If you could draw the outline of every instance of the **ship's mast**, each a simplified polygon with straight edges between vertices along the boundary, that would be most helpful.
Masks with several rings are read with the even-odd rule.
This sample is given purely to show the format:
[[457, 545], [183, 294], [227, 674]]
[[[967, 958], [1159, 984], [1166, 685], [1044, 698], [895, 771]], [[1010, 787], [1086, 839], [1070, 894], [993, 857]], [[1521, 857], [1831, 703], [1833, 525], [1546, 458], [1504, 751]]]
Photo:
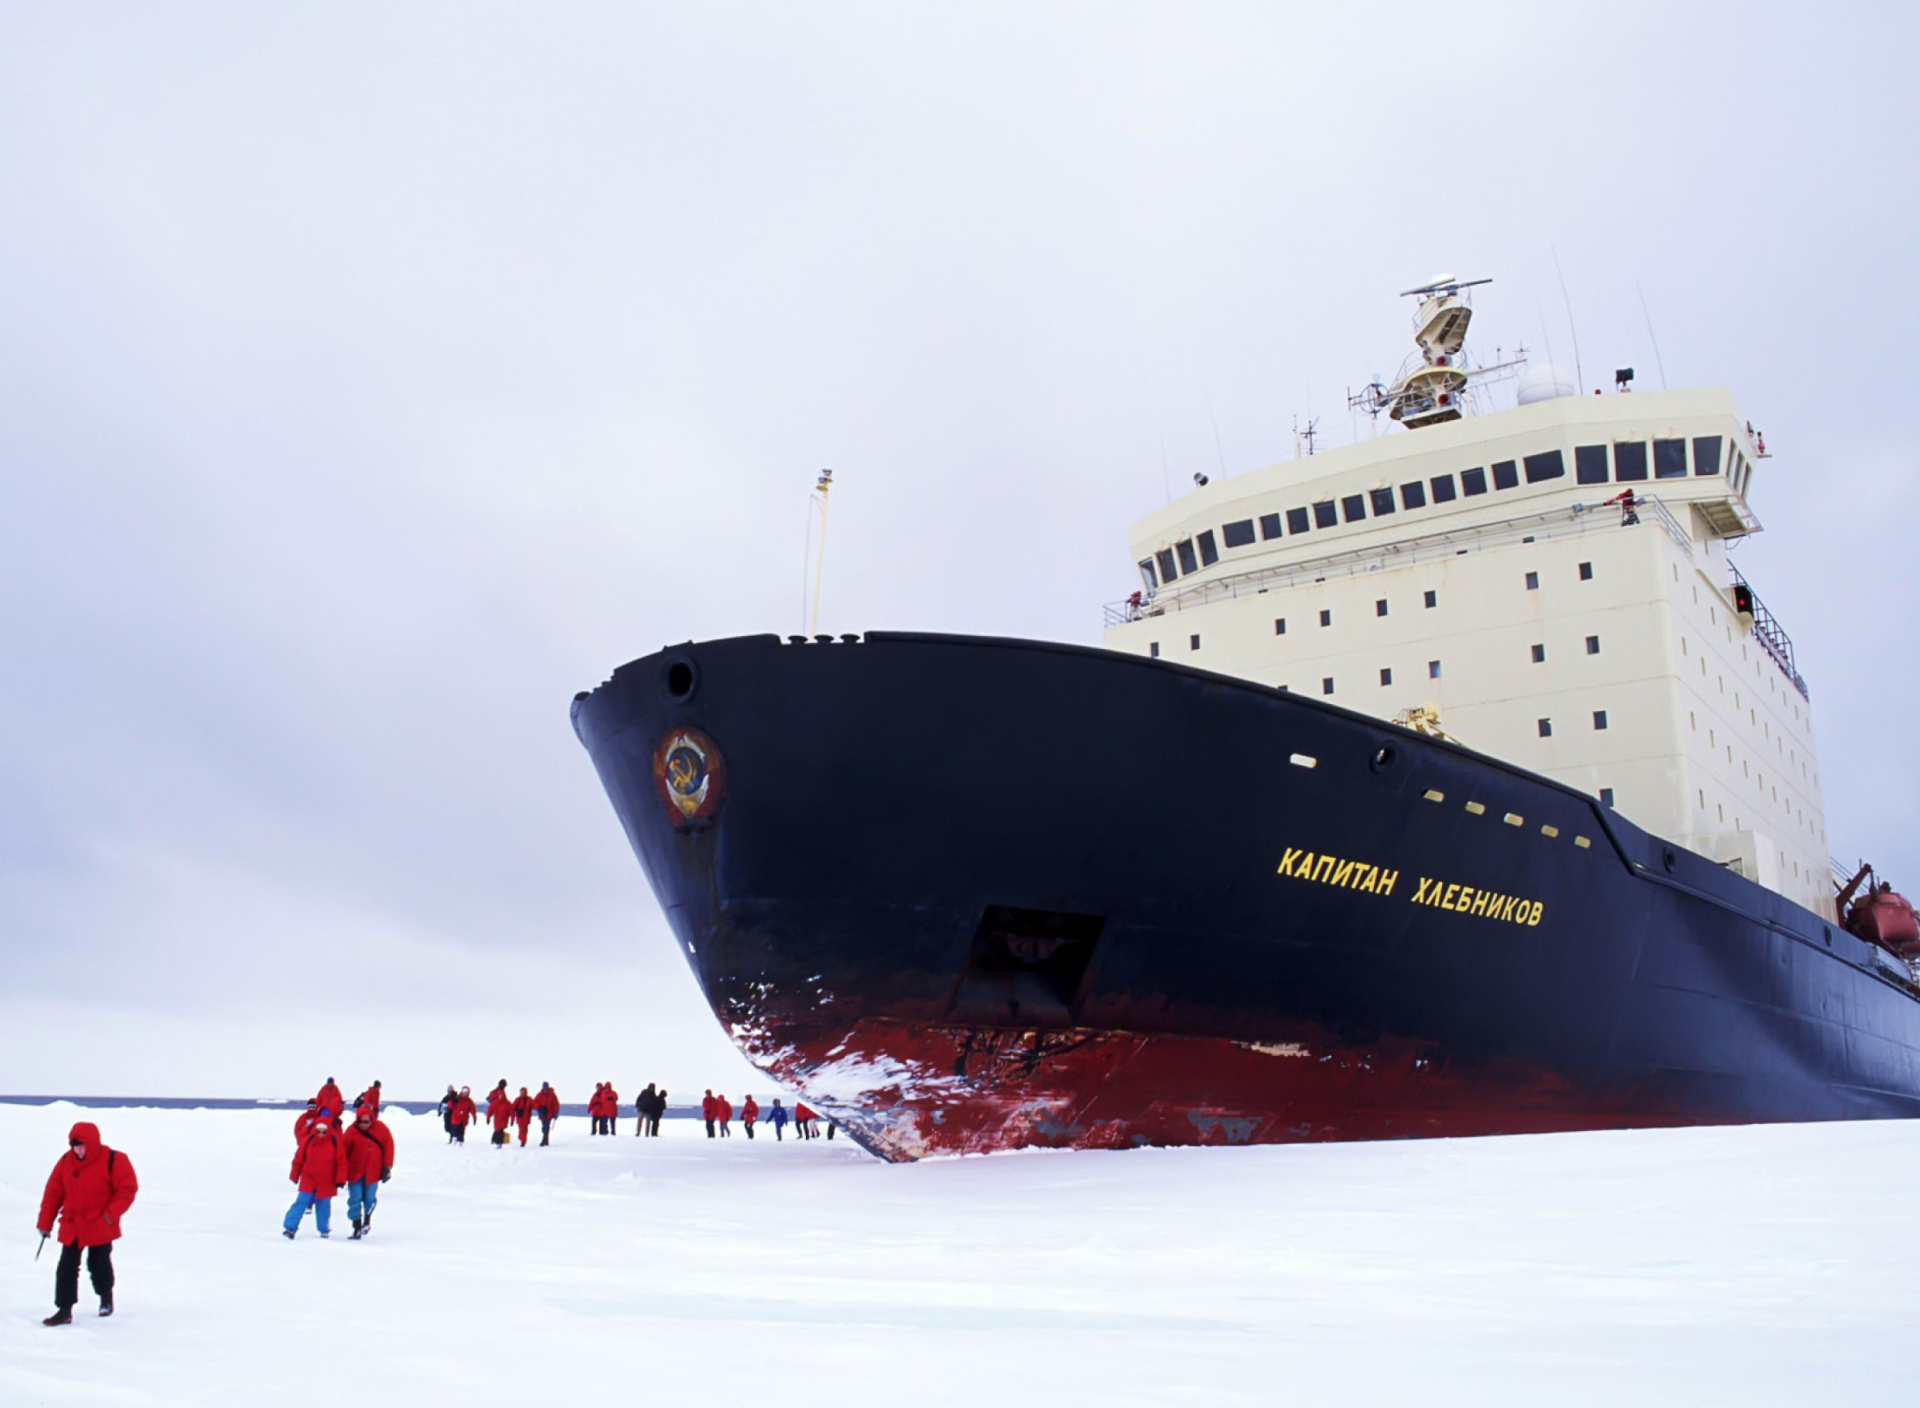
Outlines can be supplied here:
[[1471, 301], [1465, 290], [1492, 282], [1488, 279], [1460, 281], [1449, 275], [1402, 293], [1402, 297], [1418, 297], [1414, 335], [1420, 361], [1388, 388], [1377, 379], [1348, 398], [1350, 409], [1364, 409], [1376, 417], [1382, 410], [1409, 429], [1461, 419], [1466, 411], [1468, 382], [1476, 373], [1465, 366], [1462, 351], [1472, 316]]

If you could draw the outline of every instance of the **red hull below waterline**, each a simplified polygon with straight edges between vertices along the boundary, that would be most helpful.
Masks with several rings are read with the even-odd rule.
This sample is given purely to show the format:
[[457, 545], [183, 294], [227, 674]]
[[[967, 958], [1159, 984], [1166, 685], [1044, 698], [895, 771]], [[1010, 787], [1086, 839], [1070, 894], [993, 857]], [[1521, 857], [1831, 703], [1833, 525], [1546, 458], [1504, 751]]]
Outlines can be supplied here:
[[859, 1111], [859, 1137], [875, 1152], [894, 1160], [1031, 1147], [1115, 1149], [1155, 1145], [1218, 1145], [1485, 1135], [1728, 1122], [1700, 1111], [1666, 1108], [1657, 1082], [1605, 1102], [1549, 1072], [1517, 1061], [1470, 1062], [1438, 1060], [1410, 1043], [1384, 1042], [1360, 1050], [1332, 1048], [1314, 1041], [1249, 1043], [1222, 1039], [1088, 1030], [1015, 1031], [873, 1020], [741, 1039], [749, 1059], [826, 1111]]

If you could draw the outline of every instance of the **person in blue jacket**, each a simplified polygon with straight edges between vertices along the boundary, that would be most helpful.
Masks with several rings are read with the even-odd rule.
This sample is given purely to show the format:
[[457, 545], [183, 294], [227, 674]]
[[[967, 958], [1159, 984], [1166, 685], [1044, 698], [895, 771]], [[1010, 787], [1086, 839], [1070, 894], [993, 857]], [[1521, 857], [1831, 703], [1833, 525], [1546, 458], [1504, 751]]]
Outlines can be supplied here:
[[776, 1141], [781, 1141], [783, 1137], [783, 1130], [789, 1118], [789, 1112], [781, 1103], [780, 1099], [775, 1097], [766, 1115], [766, 1119], [774, 1127], [776, 1135]]

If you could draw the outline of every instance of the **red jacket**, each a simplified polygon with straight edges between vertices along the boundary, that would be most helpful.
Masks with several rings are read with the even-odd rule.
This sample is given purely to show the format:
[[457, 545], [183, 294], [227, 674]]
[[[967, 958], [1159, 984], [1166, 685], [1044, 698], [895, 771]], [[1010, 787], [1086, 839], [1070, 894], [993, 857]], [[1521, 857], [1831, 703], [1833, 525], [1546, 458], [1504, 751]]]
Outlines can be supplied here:
[[741, 1111], [743, 1123], [752, 1124], [757, 1120], [759, 1115], [759, 1106], [750, 1094], [745, 1100]]
[[133, 1167], [126, 1155], [102, 1145], [97, 1127], [88, 1121], [73, 1124], [69, 1138], [82, 1142], [85, 1158], [76, 1157], [71, 1149], [57, 1161], [44, 1191], [37, 1228], [44, 1235], [51, 1233], [58, 1213], [60, 1244], [91, 1247], [110, 1243], [121, 1236], [119, 1220], [135, 1200], [138, 1185]]
[[816, 1117], [814, 1112], [802, 1103], [796, 1102], [793, 1111], [793, 1118], [797, 1121], [810, 1121]]
[[369, 1108], [377, 1119], [380, 1111], [381, 1101], [381, 1092], [378, 1086], [371, 1086], [358, 1097], [358, 1104], [360, 1108]]
[[606, 1117], [617, 1117], [619, 1113], [619, 1101], [616, 1090], [610, 1083], [605, 1087], [604, 1096], [604, 1104], [602, 1112]]
[[718, 1118], [718, 1107], [719, 1103], [716, 1097], [709, 1094], [703, 1096], [701, 1106], [703, 1120], [714, 1120]]
[[300, 1191], [311, 1193], [315, 1198], [331, 1198], [337, 1193], [339, 1185], [347, 1181], [345, 1156], [342, 1150], [340, 1137], [329, 1127], [326, 1131], [313, 1133], [297, 1152], [293, 1161], [290, 1177], [298, 1183]]
[[505, 1099], [489, 1101], [487, 1116], [495, 1131], [505, 1130], [512, 1118], [512, 1103]]
[[477, 1108], [470, 1096], [463, 1093], [455, 1101], [449, 1112], [449, 1123], [455, 1127], [463, 1127], [477, 1119]]
[[344, 1111], [344, 1101], [342, 1093], [337, 1085], [330, 1080], [318, 1092], [316, 1099], [321, 1110], [330, 1112], [335, 1119]]
[[384, 1123], [376, 1118], [364, 1126], [356, 1121], [340, 1138], [340, 1149], [344, 1164], [346, 1182], [376, 1182], [393, 1167], [394, 1159], [394, 1142], [390, 1131]]
[[522, 1127], [526, 1126], [531, 1120], [534, 1110], [534, 1102], [531, 1096], [527, 1094], [523, 1088], [522, 1094], [512, 1102], [512, 1111], [515, 1121]]
[[296, 1145], [302, 1144], [310, 1133], [315, 1121], [321, 1117], [317, 1110], [309, 1110], [301, 1113], [296, 1120], [295, 1129]]
[[731, 1103], [723, 1095], [716, 1097], [717, 1117], [720, 1122], [724, 1124], [731, 1121], [733, 1110]]
[[598, 1118], [604, 1113], [604, 1100], [605, 1086], [597, 1086], [587, 1105], [588, 1113], [590, 1117]]
[[560, 1112], [560, 1101], [556, 1092], [549, 1085], [533, 1098], [533, 1109], [535, 1114], [544, 1116], [549, 1119], [556, 1118]]

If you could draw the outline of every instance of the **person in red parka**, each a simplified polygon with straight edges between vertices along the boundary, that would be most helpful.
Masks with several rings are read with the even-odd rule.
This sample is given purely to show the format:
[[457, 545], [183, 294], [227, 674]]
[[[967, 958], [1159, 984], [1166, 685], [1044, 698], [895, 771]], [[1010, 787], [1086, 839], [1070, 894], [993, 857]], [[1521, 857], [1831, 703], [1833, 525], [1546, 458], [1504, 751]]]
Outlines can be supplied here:
[[486, 1116], [494, 1131], [491, 1142], [497, 1146], [507, 1144], [507, 1127], [512, 1117], [512, 1099], [507, 1095], [505, 1079], [488, 1094]]
[[730, 1127], [733, 1111], [731, 1103], [723, 1093], [715, 1097], [719, 1137], [730, 1137]]
[[716, 1122], [718, 1115], [718, 1102], [711, 1089], [706, 1089], [701, 1104], [702, 1117], [705, 1123], [707, 1137], [712, 1138], [716, 1137]]
[[523, 1147], [527, 1144], [528, 1133], [533, 1111], [533, 1100], [526, 1087], [522, 1086], [518, 1096], [512, 1103], [511, 1109], [514, 1121], [517, 1127], [519, 1144]]
[[312, 1128], [313, 1124], [320, 1116], [317, 1097], [308, 1101], [304, 1113], [297, 1117], [295, 1125], [296, 1147], [303, 1143]]
[[558, 1117], [560, 1110], [560, 1099], [548, 1082], [543, 1082], [542, 1089], [533, 1099], [533, 1112], [540, 1119], [542, 1134], [540, 1143], [542, 1147], [548, 1146], [551, 1122]]
[[815, 1116], [814, 1112], [802, 1102], [796, 1101], [793, 1112], [793, 1118], [797, 1134], [803, 1139], [811, 1139], [817, 1136], [813, 1126]]
[[608, 1082], [605, 1087], [604, 1102], [605, 1124], [605, 1133], [609, 1135], [617, 1135], [617, 1126], [619, 1111], [619, 1097], [612, 1082]]
[[759, 1115], [759, 1108], [753, 1096], [749, 1094], [744, 1100], [741, 1112], [744, 1131], [747, 1137], [751, 1140], [754, 1136], [754, 1127]]
[[471, 1096], [470, 1088], [463, 1086], [450, 1107], [448, 1115], [448, 1126], [456, 1142], [463, 1145], [467, 1126], [477, 1120], [477, 1108]]
[[378, 1119], [382, 1100], [382, 1082], [376, 1078], [367, 1090], [357, 1097], [354, 1103], [355, 1109], [366, 1108]]
[[56, 1269], [55, 1314], [42, 1322], [49, 1326], [69, 1324], [78, 1295], [79, 1264], [84, 1249], [91, 1282], [100, 1299], [99, 1315], [112, 1315], [115, 1278], [111, 1260], [112, 1243], [121, 1236], [120, 1219], [135, 1200], [138, 1186], [132, 1163], [124, 1154], [103, 1145], [96, 1124], [79, 1121], [70, 1130], [69, 1151], [57, 1161], [44, 1190], [37, 1226], [43, 1240], [53, 1233], [56, 1214], [61, 1252]]
[[354, 1229], [350, 1239], [359, 1240], [370, 1231], [371, 1217], [376, 1205], [379, 1185], [390, 1178], [394, 1159], [394, 1141], [389, 1128], [377, 1118], [368, 1104], [362, 1104], [350, 1129], [342, 1135], [340, 1145], [345, 1167], [349, 1217]]
[[329, 1076], [315, 1097], [318, 1107], [331, 1119], [337, 1121], [345, 1109], [344, 1097], [333, 1077]]
[[314, 1208], [316, 1226], [322, 1239], [330, 1235], [331, 1201], [346, 1178], [345, 1157], [332, 1121], [324, 1117], [316, 1122], [311, 1133], [296, 1153], [289, 1177], [297, 1186], [297, 1194], [283, 1221], [283, 1236], [293, 1239], [308, 1207]]

